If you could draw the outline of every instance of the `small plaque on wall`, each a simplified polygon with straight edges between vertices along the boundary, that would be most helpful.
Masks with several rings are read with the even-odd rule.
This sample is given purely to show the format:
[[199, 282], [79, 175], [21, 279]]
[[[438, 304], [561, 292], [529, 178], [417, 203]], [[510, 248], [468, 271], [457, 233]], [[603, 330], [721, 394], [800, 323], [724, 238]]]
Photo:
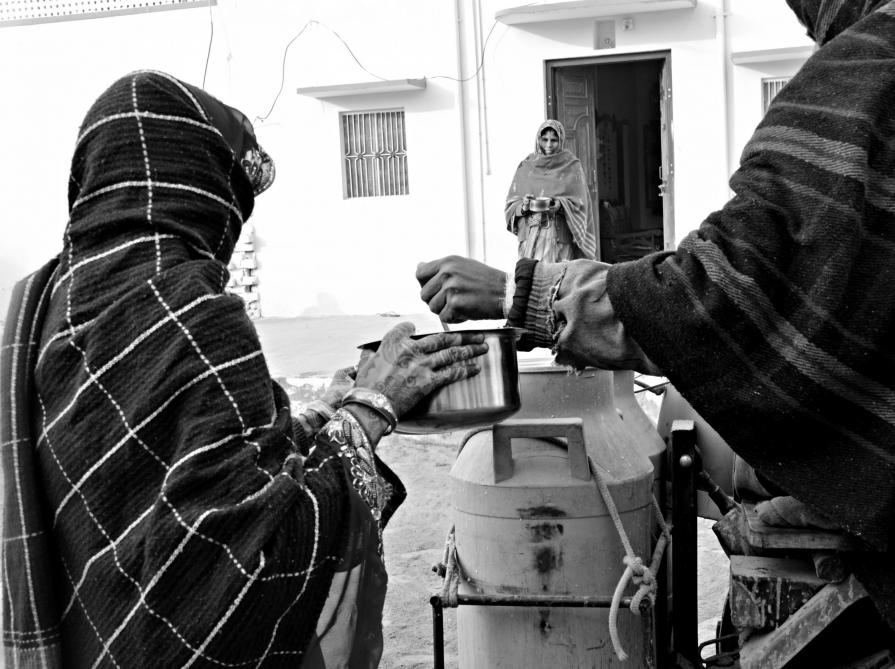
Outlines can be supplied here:
[[595, 30], [594, 49], [600, 49], [615, 48], [616, 44], [615, 31], [615, 20], [595, 21]]

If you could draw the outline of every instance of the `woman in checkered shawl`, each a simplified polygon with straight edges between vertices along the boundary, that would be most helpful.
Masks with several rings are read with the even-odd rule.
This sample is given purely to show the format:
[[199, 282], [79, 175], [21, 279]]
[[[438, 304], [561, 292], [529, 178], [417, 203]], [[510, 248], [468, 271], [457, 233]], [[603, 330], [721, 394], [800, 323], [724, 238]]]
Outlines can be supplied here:
[[159, 72], [137, 72], [120, 79], [99, 97], [84, 120], [73, 157], [69, 193], [70, 215], [60, 255], [17, 287], [4, 336], [2, 421], [4, 493], [3, 554], [3, 629], [7, 666], [140, 667], [278, 667], [377, 666], [382, 649], [381, 614], [386, 582], [381, 550], [381, 529], [405, 494], [399, 481], [374, 454], [375, 444], [399, 416], [435, 387], [477, 372], [475, 357], [486, 349], [480, 338], [451, 332], [414, 341], [410, 323], [388, 332], [378, 353], [361, 363], [353, 388], [339, 404], [345, 378], [327, 396], [335, 406], [319, 403], [301, 417], [292, 418], [286, 393], [270, 379], [257, 336], [239, 298], [225, 294], [228, 260], [257, 195], [273, 182], [273, 166], [244, 116], [201, 91]]

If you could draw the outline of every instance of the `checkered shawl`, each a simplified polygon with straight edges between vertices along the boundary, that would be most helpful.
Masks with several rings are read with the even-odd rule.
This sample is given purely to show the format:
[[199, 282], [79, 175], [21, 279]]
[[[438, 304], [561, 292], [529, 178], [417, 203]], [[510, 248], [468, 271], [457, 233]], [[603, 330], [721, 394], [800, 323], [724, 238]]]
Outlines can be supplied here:
[[[876, 548], [894, 552], [876, 559], [876, 573], [867, 584], [895, 626], [895, 287], [895, 2], [888, 2], [827, 42], [777, 96], [744, 151], [740, 168], [730, 181], [736, 197], [684, 239], [675, 253], [656, 254], [610, 268], [607, 281], [611, 300], [627, 331], [702, 415], [735, 449], [774, 483], [822, 511]], [[877, 576], [889, 585], [877, 587]]]
[[161, 73], [139, 72], [119, 80], [99, 98], [84, 120], [72, 164], [69, 223], [59, 259], [21, 284], [13, 303], [3, 346], [3, 630], [7, 667], [299, 667], [346, 540], [349, 482], [337, 449], [324, 440], [296, 445], [287, 396], [270, 378], [254, 329], [239, 298], [225, 295], [226, 262], [253, 202], [250, 182], [193, 95], [179, 82]]

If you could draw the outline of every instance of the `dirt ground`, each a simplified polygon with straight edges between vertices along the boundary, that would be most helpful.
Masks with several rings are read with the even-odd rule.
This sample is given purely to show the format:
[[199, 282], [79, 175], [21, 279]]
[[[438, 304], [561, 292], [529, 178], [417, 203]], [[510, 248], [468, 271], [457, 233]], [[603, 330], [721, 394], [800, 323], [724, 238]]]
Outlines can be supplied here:
[[[430, 568], [442, 559], [445, 537], [450, 525], [449, 475], [462, 432], [428, 436], [390, 435], [381, 442], [378, 453], [402, 479], [408, 491], [408, 498], [392, 519], [384, 535], [386, 558], [390, 581], [384, 615], [385, 650], [381, 665], [385, 669], [412, 669], [433, 667], [433, 634], [430, 595], [441, 588], [441, 580]], [[329, 378], [330, 370], [353, 363], [357, 344], [380, 338], [398, 319], [371, 316], [367, 317], [336, 317], [332, 319], [282, 319], [259, 321], [258, 328], [272, 373], [286, 386], [296, 407], [320, 393]], [[711, 638], [726, 593], [727, 559], [710, 530], [711, 522], [700, 519], [698, 541], [698, 608], [700, 640]], [[457, 667], [456, 615], [454, 610], [445, 610], [444, 624], [446, 668]], [[418, 323], [418, 332], [428, 332], [438, 328], [438, 323], [427, 316], [403, 318]], [[654, 403], [646, 409], [654, 414], [659, 406]]]

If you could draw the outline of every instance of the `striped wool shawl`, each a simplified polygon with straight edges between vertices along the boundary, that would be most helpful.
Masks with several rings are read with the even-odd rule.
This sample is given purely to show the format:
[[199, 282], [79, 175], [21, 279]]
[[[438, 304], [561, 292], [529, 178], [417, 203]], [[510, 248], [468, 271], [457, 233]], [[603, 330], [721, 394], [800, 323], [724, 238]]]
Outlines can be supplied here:
[[[676, 252], [657, 254], [609, 269], [609, 295], [626, 329], [699, 412], [742, 455], [773, 482], [828, 515], [875, 550], [895, 552], [895, 232], [895, 2], [888, 2], [830, 40], [837, 6], [868, 7], [871, 3], [801, 2], [827, 11], [824, 31], [828, 39], [778, 95], [743, 152], [740, 168], [730, 180], [735, 197], [683, 240]], [[863, 573], [895, 625], [895, 555], [867, 555]]]
[[120, 79], [99, 98], [85, 119], [72, 162], [70, 219], [59, 258], [20, 286], [13, 303], [3, 349], [3, 470], [5, 487], [3, 541], [3, 628], [7, 667], [74, 667], [294, 667], [299, 665], [344, 547], [349, 485], [336, 445], [322, 442], [298, 449], [286, 394], [271, 381], [255, 331], [238, 297], [225, 295], [226, 263], [253, 202], [251, 184], [197, 100], [179, 81], [160, 73], [140, 72]]

